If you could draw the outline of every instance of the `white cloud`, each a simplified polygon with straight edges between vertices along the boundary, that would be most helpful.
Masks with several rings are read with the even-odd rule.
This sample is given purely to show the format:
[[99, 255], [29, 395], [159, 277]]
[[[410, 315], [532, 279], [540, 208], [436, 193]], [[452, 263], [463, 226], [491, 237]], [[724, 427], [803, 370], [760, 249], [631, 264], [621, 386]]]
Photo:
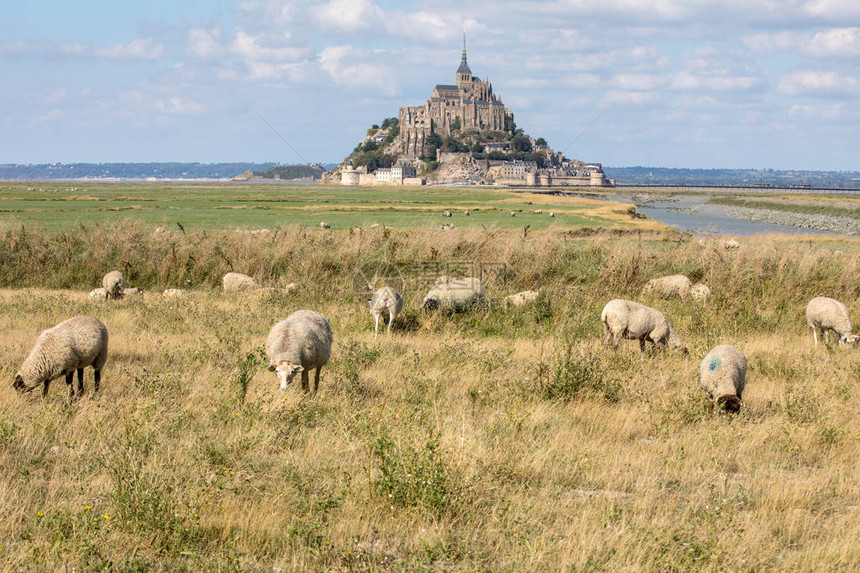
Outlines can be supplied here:
[[764, 54], [780, 51], [795, 51], [799, 50], [809, 42], [809, 34], [800, 32], [790, 31], [781, 31], [777, 32], [765, 32], [741, 37], [741, 42], [747, 47], [755, 53]]
[[316, 17], [322, 27], [341, 31], [352, 32], [368, 29], [375, 25], [377, 21], [382, 21], [382, 10], [375, 5], [371, 0], [331, 0], [319, 7]]
[[219, 41], [221, 33], [217, 30], [208, 31], [203, 29], [195, 28], [188, 31], [188, 42], [186, 52], [191, 55], [201, 58], [208, 59], [217, 58], [223, 55], [224, 49]]
[[860, 16], [860, 4], [854, 0], [813, 0], [804, 3], [804, 11], [811, 16], [831, 21], [843, 21], [848, 18]]
[[387, 95], [392, 95], [396, 92], [397, 84], [395, 72], [387, 67], [362, 61], [367, 55], [362, 51], [345, 45], [327, 47], [318, 55], [318, 61], [321, 69], [327, 73], [337, 84], [349, 87], [366, 89], [370, 88]]
[[854, 96], [860, 88], [860, 81], [856, 78], [831, 71], [806, 70], [792, 73], [781, 78], [778, 83], [777, 92], [788, 95], [822, 95], [826, 96], [841, 95], [849, 95]]
[[194, 115], [204, 113], [207, 109], [205, 105], [199, 102], [180, 96], [171, 96], [166, 98], [156, 99], [154, 102], [154, 106], [157, 111], [167, 114]]
[[606, 94], [605, 101], [610, 104], [626, 106], [639, 106], [652, 105], [661, 101], [661, 95], [655, 91], [637, 91], [611, 90]]
[[88, 56], [91, 52], [91, 48], [79, 43], [66, 43], [58, 45], [56, 49], [59, 54], [64, 56], [77, 57]]
[[65, 114], [62, 110], [57, 109], [53, 109], [42, 115], [35, 118], [35, 122], [46, 122], [56, 120], [63, 118]]
[[308, 48], [302, 47], [280, 47], [274, 48], [261, 45], [264, 40], [262, 35], [254, 36], [242, 30], [238, 30], [235, 34], [230, 46], [230, 52], [235, 55], [241, 56], [250, 62], [294, 62], [301, 59], [308, 54]]
[[825, 120], [832, 120], [839, 119], [845, 116], [846, 108], [845, 103], [837, 103], [839, 104], [812, 106], [814, 105], [793, 105], [789, 111], [789, 117], [794, 118], [807, 118]]
[[113, 46], [106, 48], [100, 48], [93, 50], [93, 56], [114, 59], [158, 59], [166, 55], [165, 45], [155, 42], [150, 38], [138, 38], [126, 43], [118, 43]]
[[763, 79], [753, 76], [731, 76], [705, 75], [693, 74], [687, 71], [683, 71], [676, 74], [672, 79], [669, 87], [674, 90], [698, 90], [721, 91], [749, 91], [761, 85]]
[[29, 42], [17, 41], [0, 42], [0, 56], [8, 55], [13, 56], [22, 55], [35, 52], [38, 50], [38, 45]]
[[612, 86], [621, 90], [636, 91], [645, 91], [654, 90], [664, 85], [666, 81], [664, 77], [658, 75], [648, 74], [617, 74], [609, 82]]
[[860, 56], [860, 28], [853, 27], [851, 28], [836, 28], [821, 32], [815, 34], [808, 46], [808, 52], [812, 55], [818, 57], [855, 57]]

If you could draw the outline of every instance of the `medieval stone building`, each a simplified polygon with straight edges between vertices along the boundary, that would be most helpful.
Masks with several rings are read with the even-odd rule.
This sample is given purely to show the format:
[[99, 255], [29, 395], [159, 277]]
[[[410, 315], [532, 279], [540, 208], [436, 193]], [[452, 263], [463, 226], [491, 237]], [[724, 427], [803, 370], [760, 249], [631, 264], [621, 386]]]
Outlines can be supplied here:
[[400, 141], [404, 144], [404, 154], [408, 157], [418, 157], [423, 155], [425, 139], [433, 132], [445, 137], [450, 134], [452, 124], [456, 124], [458, 118], [461, 130], [474, 129], [496, 131], [503, 131], [507, 122], [513, 122], [513, 113], [494, 95], [491, 82], [473, 76], [467, 62], [466, 48], [464, 35], [462, 59], [455, 75], [455, 85], [437, 85], [434, 89], [432, 97], [422, 106], [399, 108]]

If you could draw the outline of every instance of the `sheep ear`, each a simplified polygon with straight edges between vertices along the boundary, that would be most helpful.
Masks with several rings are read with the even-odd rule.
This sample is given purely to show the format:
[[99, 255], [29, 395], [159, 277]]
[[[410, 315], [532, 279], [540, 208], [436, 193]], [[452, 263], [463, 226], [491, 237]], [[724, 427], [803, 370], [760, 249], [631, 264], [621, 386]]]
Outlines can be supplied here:
[[270, 364], [267, 368], [267, 369], [269, 372], [273, 372], [276, 370], [276, 366], [274, 364]]

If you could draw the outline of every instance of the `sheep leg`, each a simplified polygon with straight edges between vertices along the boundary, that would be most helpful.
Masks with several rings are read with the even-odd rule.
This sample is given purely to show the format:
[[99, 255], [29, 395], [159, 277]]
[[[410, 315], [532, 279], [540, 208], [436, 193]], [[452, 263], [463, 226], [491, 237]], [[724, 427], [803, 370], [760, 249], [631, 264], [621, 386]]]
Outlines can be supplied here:
[[394, 314], [389, 312], [389, 316], [387, 326], [387, 335], [391, 335], [391, 326], [394, 319]]
[[378, 335], [378, 328], [380, 317], [380, 315], [378, 314], [376, 315], [375, 316], [375, 339]]
[[98, 393], [100, 384], [100, 370], [94, 370], [94, 394]]
[[50, 379], [46, 379], [44, 382], [42, 394], [43, 398], [47, 396], [50, 383]]
[[77, 369], [78, 387], [77, 393], [76, 397], [81, 397], [84, 392], [84, 369], [82, 368]]
[[69, 371], [65, 376], [65, 380], [69, 390], [69, 399], [70, 401], [74, 399], [74, 371]]
[[816, 347], [818, 343], [817, 329], [813, 326], [812, 329], [813, 331], [814, 343]]
[[640, 352], [645, 352], [645, 340], [646, 339], [642, 338], [640, 340], [639, 338]]
[[316, 394], [318, 389], [320, 376], [321, 368], [322, 367], [317, 367], [315, 371], [315, 375], [313, 392], [314, 396]]
[[302, 370], [301, 374], [302, 378], [302, 386], [303, 392], [307, 394], [309, 391], [309, 375], [307, 370], [305, 369], [306, 370]]

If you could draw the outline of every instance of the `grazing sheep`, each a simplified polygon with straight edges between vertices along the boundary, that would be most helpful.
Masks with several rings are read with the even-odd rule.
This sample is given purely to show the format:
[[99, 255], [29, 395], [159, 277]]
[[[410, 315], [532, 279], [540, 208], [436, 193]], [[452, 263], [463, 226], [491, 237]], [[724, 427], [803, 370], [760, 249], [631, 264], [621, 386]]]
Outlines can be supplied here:
[[404, 301], [401, 295], [393, 287], [385, 286], [376, 291], [369, 302], [370, 312], [375, 319], [375, 338], [378, 334], [378, 327], [381, 316], [388, 316], [387, 332], [390, 336], [392, 322], [402, 310]]
[[144, 289], [137, 287], [128, 287], [123, 290], [123, 296], [142, 296], [144, 293]]
[[510, 216], [513, 217], [517, 216], [516, 215], [516, 214], [513, 210], [511, 213], [510, 211]]
[[453, 224], [442, 224], [440, 227], [440, 229], [444, 231], [449, 230], [451, 230], [455, 228], [455, 225]]
[[[41, 384], [43, 385], [42, 395], [46, 395], [51, 381], [63, 375], [69, 388], [70, 399], [79, 397], [84, 393], [83, 369], [90, 365], [94, 370], [94, 391], [98, 393], [100, 382], [100, 372], [107, 359], [108, 349], [108, 333], [104, 324], [94, 317], [86, 316], [76, 316], [42, 332], [16, 375], [13, 385], [15, 389], [21, 392], [30, 392]], [[76, 393], [72, 390], [75, 369], [78, 375], [78, 388]]]
[[423, 299], [422, 305], [424, 309], [430, 311], [442, 309], [447, 310], [461, 311], [484, 303], [484, 289], [480, 280], [476, 278], [465, 278], [450, 281], [446, 283], [436, 284]]
[[280, 389], [284, 392], [297, 372], [302, 372], [302, 388], [306, 394], [309, 390], [309, 370], [316, 368], [313, 393], [317, 393], [321, 368], [328, 363], [331, 352], [333, 337], [329, 323], [319, 312], [308, 310], [299, 310], [273, 326], [266, 340], [265, 348], [269, 361], [268, 370], [275, 372], [280, 384]]
[[[720, 405], [728, 412], [738, 412], [742, 406], [741, 396], [746, 383], [747, 361], [743, 353], [735, 347], [730, 345], [719, 345], [711, 350], [700, 363], [700, 383], [703, 389], [716, 404]], [[713, 408], [713, 401], [709, 407]]]
[[163, 296], [168, 298], [177, 297], [182, 297], [186, 295], [187, 291], [183, 289], [171, 288], [163, 291]]
[[850, 344], [857, 341], [859, 335], [853, 335], [848, 309], [846, 305], [834, 299], [825, 297], [816, 297], [809, 302], [806, 308], [807, 325], [813, 330], [814, 341], [817, 346], [819, 330], [823, 339], [827, 330], [834, 330], [839, 336], [839, 344]]
[[330, 229], [331, 227], [331, 225], [329, 223], [325, 222], [320, 222], [320, 228], [323, 229]]
[[732, 238], [728, 240], [722, 240], [718, 243], [726, 250], [735, 250], [740, 249], [740, 243]]
[[464, 215], [467, 217], [471, 216], [470, 215], [470, 212], [469, 211], [465, 211]]
[[549, 215], [550, 218], [554, 218], [555, 217], [555, 213], [554, 212], [550, 212]]
[[446, 210], [443, 214], [442, 216], [445, 217], [452, 217], [452, 213], [451, 212]]
[[645, 340], [649, 340], [658, 348], [680, 349], [686, 353], [687, 350], [662, 313], [652, 308], [633, 301], [618, 299], [613, 299], [604, 306], [601, 315], [601, 320], [604, 326], [605, 334], [603, 341], [604, 346], [612, 341], [613, 350], [617, 349], [619, 340], [623, 338], [631, 340], [639, 340], [641, 352], [645, 350]]
[[683, 299], [690, 293], [691, 282], [685, 275], [672, 275], [650, 280], [643, 289], [642, 294], [644, 295], [655, 292], [662, 298], [669, 298], [673, 296], [677, 296]]
[[538, 209], [533, 211], [534, 214], [542, 214], [543, 212], [543, 210], [542, 209]]
[[455, 278], [455, 277], [447, 275], [439, 275], [434, 281], [434, 285], [446, 284], [456, 279]]
[[124, 289], [124, 279], [122, 273], [119, 271], [111, 271], [104, 275], [101, 286], [107, 290], [107, 298], [122, 298]]
[[710, 301], [711, 297], [711, 291], [709, 287], [701, 283], [696, 283], [690, 287], [689, 292], [690, 295], [693, 300], [702, 302], [706, 302]]
[[109, 294], [107, 288], [101, 287], [92, 290], [87, 296], [91, 299], [107, 299]]
[[538, 298], [540, 292], [529, 290], [505, 297], [504, 301], [506, 306], [508, 305], [516, 307], [521, 307], [533, 302]]
[[231, 272], [224, 275], [222, 281], [223, 291], [237, 291], [247, 289], [257, 289], [259, 286], [257, 282], [251, 277], [244, 274], [233, 272]]

